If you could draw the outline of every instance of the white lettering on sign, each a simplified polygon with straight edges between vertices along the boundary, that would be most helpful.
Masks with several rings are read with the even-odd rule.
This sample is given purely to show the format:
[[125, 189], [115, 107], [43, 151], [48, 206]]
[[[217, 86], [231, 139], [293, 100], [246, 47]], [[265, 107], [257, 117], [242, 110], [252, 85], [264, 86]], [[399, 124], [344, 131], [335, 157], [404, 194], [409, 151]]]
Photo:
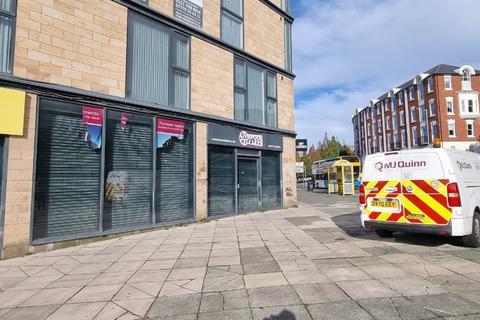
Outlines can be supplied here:
[[248, 146], [263, 147], [263, 135], [259, 134], [252, 134], [245, 131], [241, 131], [239, 135], [239, 141], [242, 146]]
[[424, 161], [416, 161], [410, 160], [412, 161], [400, 161], [388, 162], [382, 163], [384, 162], [378, 162], [375, 164], [375, 168], [379, 171], [381, 172], [386, 169], [407, 168], [411, 168], [426, 167], [428, 162]]

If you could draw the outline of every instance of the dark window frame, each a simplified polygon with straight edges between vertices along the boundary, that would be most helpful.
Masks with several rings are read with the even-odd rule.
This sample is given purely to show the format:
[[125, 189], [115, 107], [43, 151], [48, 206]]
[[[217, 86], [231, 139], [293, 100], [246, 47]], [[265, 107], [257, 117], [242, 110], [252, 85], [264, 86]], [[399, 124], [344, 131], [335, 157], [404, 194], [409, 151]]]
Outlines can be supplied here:
[[[220, 7], [220, 38], [222, 41], [227, 43], [232, 46], [243, 50], [245, 45], [244, 18], [245, 9], [244, 4], [244, 0], [240, 0], [238, 1], [242, 1], [241, 6], [242, 12], [242, 16], [240, 16], [236, 13], [231, 10], [224, 5], [224, 0], [221, 0]], [[223, 38], [222, 26], [223, 26], [224, 19], [223, 14], [224, 12], [228, 15], [232, 17], [234, 19], [241, 22], [241, 39], [240, 37], [241, 45], [238, 47], [231, 43], [226, 42]]]
[[292, 27], [292, 23], [286, 20], [285, 19], [284, 35], [285, 41], [284, 39], [285, 45], [285, 69], [289, 72], [293, 72], [293, 42]]
[[[7, 177], [8, 147], [8, 137], [0, 134], [0, 144], [2, 144], [2, 148], [0, 148], [0, 225], [3, 230], [4, 223], [5, 204], [6, 196], [6, 181]], [[3, 239], [0, 239], [0, 244], [2, 243]]]
[[[239, 119], [237, 113], [237, 109], [235, 105], [235, 97], [234, 100], [234, 117], [236, 120], [243, 121], [250, 123], [248, 115], [248, 65], [255, 65], [263, 69], [264, 79], [264, 86], [263, 90], [264, 96], [264, 101], [263, 105], [264, 111], [264, 120], [261, 125], [269, 127], [273, 126], [267, 124], [267, 108], [268, 102], [275, 102], [276, 107], [275, 112], [275, 123], [273, 127], [277, 128], [278, 126], [278, 79], [277, 74], [269, 70], [258, 65], [238, 57], [234, 57], [234, 70], [233, 74], [234, 82], [234, 93], [238, 92], [244, 94], [244, 112], [243, 119]], [[241, 62], [243, 65], [243, 69], [245, 82], [244, 83], [244, 87], [237, 85], [236, 81], [237, 69], [237, 62]], [[275, 87], [275, 97], [269, 95], [268, 81], [268, 77], [272, 77], [274, 79]]]
[[[133, 65], [132, 52], [133, 38], [131, 34], [132, 33], [133, 21], [147, 21], [153, 24], [158, 24], [169, 31], [169, 46], [168, 50], [169, 54], [168, 61], [169, 64], [168, 69], [168, 91], [167, 96], [168, 104], [165, 106], [185, 110], [191, 110], [191, 69], [192, 63], [191, 36], [156, 20], [129, 10], [128, 15], [127, 40], [126, 78], [125, 95], [128, 98], [132, 99], [132, 71]], [[174, 78], [175, 72], [180, 72], [184, 74], [188, 74], [188, 104], [187, 108], [175, 106], [174, 96], [175, 94], [175, 87]], [[188, 41], [188, 69], [175, 65], [174, 58], [177, 51], [175, 44], [175, 40], [179, 37], [183, 38]], [[144, 100], [144, 102], [162, 105], [159, 102]]]
[[11, 41], [10, 56], [8, 70], [6, 71], [1, 71], [0, 69], [0, 74], [12, 74], [13, 72], [14, 60], [15, 46], [16, 30], [16, 26], [17, 10], [18, 2], [17, 0], [13, 0], [12, 11], [0, 10], [0, 17], [6, 18], [10, 20], [11, 22], [11, 36], [10, 43]]

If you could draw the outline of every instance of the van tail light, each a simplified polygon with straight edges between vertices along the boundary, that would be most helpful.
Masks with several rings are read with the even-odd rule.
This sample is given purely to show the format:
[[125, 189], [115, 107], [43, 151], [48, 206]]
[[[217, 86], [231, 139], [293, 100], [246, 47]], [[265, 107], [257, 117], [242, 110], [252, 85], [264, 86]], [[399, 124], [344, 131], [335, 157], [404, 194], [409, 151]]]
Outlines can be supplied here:
[[461, 206], [461, 202], [459, 188], [457, 183], [451, 183], [447, 185], [448, 203], [449, 207], [459, 207]]
[[365, 205], [366, 201], [365, 194], [365, 188], [363, 184], [361, 184], [359, 188], [359, 194], [360, 192], [359, 198], [359, 202], [360, 204]]

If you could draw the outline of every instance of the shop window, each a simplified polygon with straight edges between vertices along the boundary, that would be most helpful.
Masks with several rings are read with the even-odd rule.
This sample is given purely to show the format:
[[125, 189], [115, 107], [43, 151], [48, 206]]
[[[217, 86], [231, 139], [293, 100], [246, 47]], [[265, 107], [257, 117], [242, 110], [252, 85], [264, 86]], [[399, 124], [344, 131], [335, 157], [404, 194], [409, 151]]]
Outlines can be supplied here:
[[277, 126], [277, 78], [275, 74], [255, 64], [247, 62], [241, 59], [235, 58], [235, 73], [234, 77], [235, 83], [235, 119], [261, 125], [265, 125], [275, 127]]
[[0, 72], [5, 73], [11, 73], [12, 71], [13, 58], [14, 48], [14, 32], [16, 16], [16, 0], [0, 0], [0, 67]]
[[285, 22], [285, 67], [287, 71], [292, 72], [293, 68], [292, 57], [292, 25], [290, 22], [286, 21]]
[[235, 158], [234, 149], [217, 147], [208, 147], [208, 215], [212, 216], [236, 213], [235, 204], [236, 181], [235, 174]]
[[221, 0], [221, 39], [226, 42], [234, 46], [239, 48], [243, 48], [243, 0]]
[[105, 157], [105, 191], [103, 221], [104, 230], [128, 228], [151, 224], [152, 210], [152, 166], [152, 148], [153, 144], [152, 129], [152, 117], [123, 113], [109, 110], [107, 113], [106, 130]]
[[188, 109], [190, 105], [190, 42], [189, 38], [160, 23], [134, 13], [129, 13], [128, 42], [127, 81], [127, 96], [136, 100], [184, 109]]
[[[37, 140], [37, 158], [35, 188], [33, 240], [48, 238], [56, 238], [78, 236], [85, 234], [90, 234], [98, 230], [100, 194], [101, 158], [101, 149], [93, 142], [99, 140], [91, 139], [91, 130], [89, 135], [89, 127], [83, 120], [83, 106], [42, 99], [40, 103]], [[100, 113], [104, 111], [100, 108]]]
[[192, 219], [194, 209], [193, 198], [193, 128], [192, 124], [181, 121], [157, 118], [156, 164], [156, 223], [162, 223]]
[[281, 160], [280, 158], [281, 154], [276, 152], [272, 152], [262, 151], [262, 205], [264, 209], [277, 209], [281, 207], [281, 198], [282, 200], [281, 191]]
[[33, 240], [38, 243], [55, 239], [66, 240], [126, 230], [141, 229], [159, 223], [170, 223], [193, 218], [193, 184], [193, 125], [179, 120], [171, 120], [95, 107], [41, 99], [39, 110], [33, 228]]

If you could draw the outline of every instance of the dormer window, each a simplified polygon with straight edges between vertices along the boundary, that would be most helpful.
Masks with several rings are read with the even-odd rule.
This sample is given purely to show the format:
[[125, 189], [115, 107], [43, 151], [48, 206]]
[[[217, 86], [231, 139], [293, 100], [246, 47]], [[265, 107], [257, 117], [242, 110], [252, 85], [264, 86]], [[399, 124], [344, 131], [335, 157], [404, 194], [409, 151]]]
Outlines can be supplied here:
[[471, 75], [469, 70], [463, 70], [462, 75], [462, 90], [471, 90]]

